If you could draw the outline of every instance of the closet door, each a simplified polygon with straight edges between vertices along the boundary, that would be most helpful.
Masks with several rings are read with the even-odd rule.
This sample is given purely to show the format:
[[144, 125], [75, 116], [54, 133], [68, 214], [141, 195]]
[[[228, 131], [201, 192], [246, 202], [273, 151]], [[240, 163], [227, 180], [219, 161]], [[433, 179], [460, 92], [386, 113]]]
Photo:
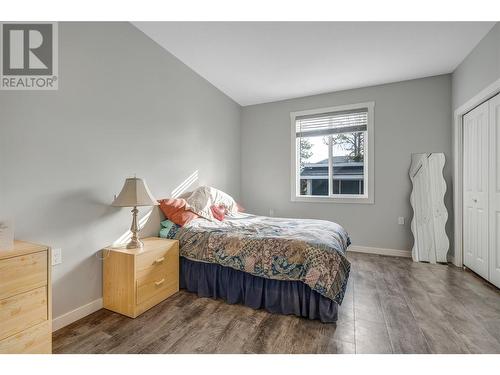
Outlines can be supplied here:
[[464, 116], [463, 126], [464, 136], [463, 152], [464, 158], [463, 162], [464, 166], [464, 199], [463, 203], [464, 225], [463, 231], [464, 237], [464, 265], [483, 277], [488, 279], [489, 267], [488, 263], [489, 241], [488, 234], [489, 230], [488, 197], [489, 147], [488, 130], [489, 115], [489, 103], [484, 103]]
[[490, 153], [490, 177], [489, 192], [490, 226], [489, 230], [490, 234], [489, 249], [489, 281], [500, 288], [500, 94], [489, 100], [489, 114], [490, 136], [489, 155]]

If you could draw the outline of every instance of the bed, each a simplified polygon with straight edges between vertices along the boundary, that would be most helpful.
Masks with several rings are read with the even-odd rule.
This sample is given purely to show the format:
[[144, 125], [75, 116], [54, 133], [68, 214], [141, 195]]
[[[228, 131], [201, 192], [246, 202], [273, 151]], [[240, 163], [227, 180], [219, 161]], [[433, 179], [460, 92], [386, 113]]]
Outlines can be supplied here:
[[272, 313], [291, 314], [310, 319], [317, 319], [323, 322], [337, 322], [338, 308], [344, 296], [351, 265], [345, 256], [350, 240], [345, 230], [336, 223], [320, 220], [273, 218], [240, 213], [236, 213], [226, 217], [222, 222], [212, 221], [201, 218], [193, 220], [182, 227], [175, 225], [160, 230], [160, 236], [180, 240], [180, 288], [196, 293], [201, 297], [221, 298], [231, 304], [239, 303], [257, 309], [264, 309]]

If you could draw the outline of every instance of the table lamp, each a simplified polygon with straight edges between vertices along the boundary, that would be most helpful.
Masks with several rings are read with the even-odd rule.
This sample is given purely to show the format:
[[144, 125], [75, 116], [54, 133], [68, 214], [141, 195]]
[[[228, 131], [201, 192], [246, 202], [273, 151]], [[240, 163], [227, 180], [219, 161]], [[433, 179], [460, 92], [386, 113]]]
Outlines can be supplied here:
[[125, 248], [129, 249], [143, 248], [143, 244], [140, 240], [138, 236], [139, 229], [137, 223], [137, 217], [138, 211], [137, 206], [149, 206], [158, 205], [158, 203], [151, 193], [145, 181], [140, 178], [132, 177], [134, 178], [127, 178], [121, 191], [117, 197], [116, 196], [111, 206], [122, 207], [133, 207], [132, 212], [131, 210], [133, 216], [131, 228], [132, 236]]

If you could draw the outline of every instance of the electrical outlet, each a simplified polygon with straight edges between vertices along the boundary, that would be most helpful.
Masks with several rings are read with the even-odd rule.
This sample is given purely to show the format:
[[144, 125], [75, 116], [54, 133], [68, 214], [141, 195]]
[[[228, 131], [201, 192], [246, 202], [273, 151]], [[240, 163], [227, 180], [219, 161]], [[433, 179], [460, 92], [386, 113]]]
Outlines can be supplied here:
[[52, 251], [52, 266], [57, 265], [62, 263], [62, 249], [60, 248], [53, 248]]
[[398, 217], [398, 224], [400, 225], [404, 225], [405, 223], [405, 217]]

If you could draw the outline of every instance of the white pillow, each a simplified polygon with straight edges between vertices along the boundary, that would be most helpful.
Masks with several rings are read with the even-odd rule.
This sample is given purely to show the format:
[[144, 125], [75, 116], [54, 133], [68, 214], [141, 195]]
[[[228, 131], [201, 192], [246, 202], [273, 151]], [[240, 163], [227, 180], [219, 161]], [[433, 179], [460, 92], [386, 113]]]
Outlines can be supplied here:
[[214, 218], [210, 208], [213, 205], [224, 205], [228, 212], [233, 213], [238, 211], [237, 204], [231, 196], [215, 188], [207, 186], [200, 186], [192, 192], [190, 196], [186, 198], [187, 205], [187, 209], [199, 215], [200, 216], [210, 220], [214, 220]]
[[175, 198], [180, 199], [186, 199], [193, 193], [190, 191], [188, 191], [183, 193], [177, 197]]

